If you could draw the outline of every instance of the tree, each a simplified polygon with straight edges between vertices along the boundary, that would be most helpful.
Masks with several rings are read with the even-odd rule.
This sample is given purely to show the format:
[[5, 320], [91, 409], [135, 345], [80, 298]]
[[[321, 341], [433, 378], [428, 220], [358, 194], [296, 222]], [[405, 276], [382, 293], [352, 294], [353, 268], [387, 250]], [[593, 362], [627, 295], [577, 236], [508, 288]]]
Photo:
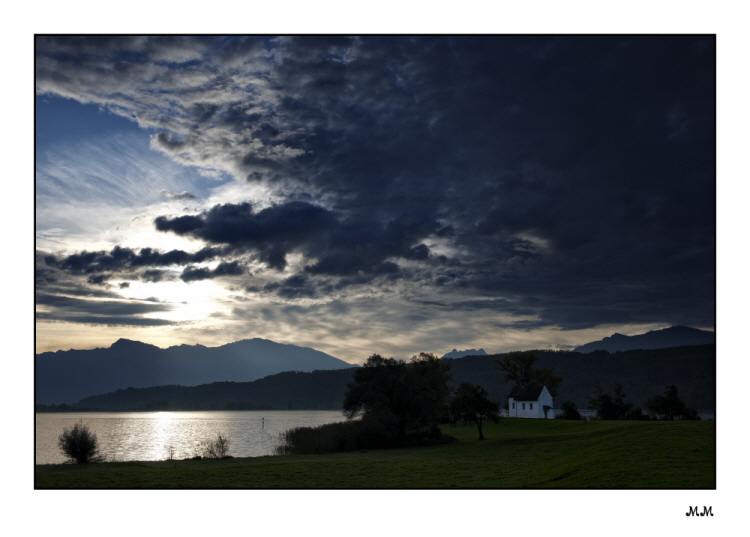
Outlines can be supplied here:
[[443, 414], [449, 394], [450, 364], [429, 353], [421, 353], [411, 358], [409, 363], [375, 354], [368, 358], [364, 365], [355, 372], [353, 380], [348, 386], [343, 406], [345, 416], [350, 420], [360, 416], [370, 429], [388, 444], [404, 443], [410, 433], [428, 430], [439, 433], [436, 424]]
[[513, 352], [504, 355], [499, 359], [493, 360], [505, 374], [503, 378], [504, 382], [513, 382], [519, 387], [525, 379], [531, 384], [537, 384], [546, 386], [551, 395], [555, 396], [557, 388], [562, 382], [562, 376], [554, 375], [552, 369], [542, 368], [532, 368], [533, 364], [539, 359], [533, 352]]
[[664, 395], [658, 395], [652, 398], [649, 398], [646, 404], [646, 409], [653, 414], [660, 416], [665, 416], [668, 420], [681, 419], [699, 419], [696, 409], [688, 408], [678, 395], [678, 388], [674, 385], [668, 386]]
[[646, 419], [640, 408], [625, 400], [625, 393], [622, 385], [618, 383], [615, 385], [614, 396], [603, 392], [602, 387], [597, 388], [596, 394], [587, 398], [588, 402], [588, 408], [596, 411], [598, 418], [606, 420], [633, 420]]
[[618, 402], [616, 403], [611, 395], [604, 392], [600, 386], [594, 395], [587, 398], [589, 410], [595, 410], [598, 418], [606, 420], [612, 420], [621, 419], [621, 409], [623, 392], [622, 391], [622, 386], [618, 383], [615, 388], [615, 392], [622, 395], [618, 395]]
[[559, 419], [576, 420], [581, 420], [582, 417], [575, 404], [571, 401], [565, 401], [561, 406], [562, 412]]
[[94, 433], [89, 430], [87, 425], [81, 422], [76, 424], [71, 428], [64, 428], [63, 432], [58, 438], [58, 445], [62, 451], [70, 461], [81, 464], [85, 463], [102, 461], [103, 457], [99, 453], [99, 449], [97, 437]]
[[488, 398], [486, 390], [480, 386], [473, 385], [469, 383], [462, 383], [458, 388], [450, 402], [449, 407], [451, 422], [455, 424], [460, 422], [476, 424], [478, 428], [479, 440], [484, 440], [482, 424], [485, 419], [491, 420], [495, 423], [499, 423], [499, 406]]

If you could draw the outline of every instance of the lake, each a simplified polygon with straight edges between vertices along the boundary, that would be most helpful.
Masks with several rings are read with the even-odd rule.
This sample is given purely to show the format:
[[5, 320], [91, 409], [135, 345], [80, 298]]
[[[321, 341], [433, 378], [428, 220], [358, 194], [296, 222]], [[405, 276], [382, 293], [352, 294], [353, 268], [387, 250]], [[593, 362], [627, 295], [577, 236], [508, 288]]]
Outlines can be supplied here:
[[341, 411], [211, 411], [151, 412], [96, 412], [36, 413], [36, 464], [58, 464], [66, 461], [56, 441], [64, 429], [82, 421], [97, 435], [101, 452], [108, 461], [167, 460], [169, 455], [169, 446], [173, 446], [175, 458], [188, 458], [200, 453], [199, 446], [201, 441], [215, 439], [219, 433], [229, 439], [229, 454], [235, 457], [250, 457], [272, 455], [279, 442], [279, 434], [296, 427], [321, 425], [345, 420]]

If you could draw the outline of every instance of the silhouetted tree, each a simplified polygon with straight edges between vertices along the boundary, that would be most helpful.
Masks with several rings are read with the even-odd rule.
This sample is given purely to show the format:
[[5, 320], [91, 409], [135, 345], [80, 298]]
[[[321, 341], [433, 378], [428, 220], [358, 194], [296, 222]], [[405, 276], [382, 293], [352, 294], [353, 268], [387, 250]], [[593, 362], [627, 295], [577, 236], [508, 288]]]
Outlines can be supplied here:
[[344, 414], [350, 420], [360, 415], [373, 434], [388, 438], [388, 443], [403, 443], [409, 433], [427, 430], [439, 434], [436, 424], [443, 414], [449, 394], [450, 364], [429, 353], [420, 353], [408, 363], [392, 358], [385, 358], [375, 353], [354, 374], [353, 382], [348, 385], [343, 404]]
[[561, 405], [562, 413], [559, 417], [560, 419], [575, 420], [580, 420], [582, 419], [581, 415], [576, 406], [572, 401], [566, 401]]
[[514, 352], [503, 355], [501, 358], [493, 360], [504, 373], [503, 382], [512, 382], [518, 386], [520, 386], [524, 378], [531, 384], [537, 384], [546, 386], [551, 395], [555, 396], [557, 388], [562, 382], [562, 376], [554, 375], [552, 369], [542, 368], [532, 368], [533, 364], [539, 359], [534, 353], [530, 352]]
[[646, 404], [646, 409], [653, 414], [659, 416], [663, 416], [670, 420], [679, 419], [687, 419], [692, 420], [699, 419], [697, 411], [694, 409], [688, 408], [678, 395], [678, 388], [674, 385], [668, 386], [664, 395], [658, 395], [652, 398], [649, 398]]
[[597, 388], [596, 394], [588, 397], [588, 408], [596, 411], [598, 418], [606, 420], [637, 420], [646, 418], [639, 407], [634, 407], [632, 403], [626, 401], [623, 387], [619, 382], [615, 386], [614, 395], [604, 393], [601, 387]]
[[451, 422], [455, 424], [460, 422], [467, 423], [473, 423], [477, 425], [479, 436], [479, 440], [484, 440], [482, 423], [484, 419], [489, 419], [495, 423], [499, 423], [499, 405], [488, 398], [486, 390], [480, 386], [473, 385], [469, 383], [462, 383], [458, 388], [450, 401], [449, 410]]
[[97, 437], [94, 433], [89, 430], [87, 425], [81, 422], [76, 424], [71, 428], [64, 428], [63, 432], [58, 438], [58, 444], [61, 450], [70, 461], [81, 464], [84, 463], [103, 461], [103, 457], [99, 454], [99, 449]]
[[617, 405], [614, 402], [612, 395], [604, 392], [601, 387], [597, 387], [597, 391], [594, 395], [587, 398], [588, 402], [588, 408], [591, 410], [595, 410], [598, 418], [608, 420], [618, 419], [619, 414]]

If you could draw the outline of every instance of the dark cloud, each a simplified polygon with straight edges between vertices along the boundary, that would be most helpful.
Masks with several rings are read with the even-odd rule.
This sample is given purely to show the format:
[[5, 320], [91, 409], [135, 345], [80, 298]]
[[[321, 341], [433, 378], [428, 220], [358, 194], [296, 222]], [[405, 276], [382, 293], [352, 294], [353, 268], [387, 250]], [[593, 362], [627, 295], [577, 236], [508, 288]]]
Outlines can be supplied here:
[[140, 279], [147, 282], [155, 283], [164, 280], [165, 276], [168, 272], [166, 271], [153, 269], [151, 270], [146, 270], [140, 275]]
[[216, 268], [212, 270], [205, 268], [189, 266], [184, 269], [180, 277], [185, 282], [197, 281], [216, 278], [222, 276], [236, 276], [244, 274], [245, 270], [237, 261], [220, 263]]
[[273, 268], [282, 269], [286, 266], [286, 254], [303, 246], [310, 247], [312, 242], [325, 233], [336, 221], [330, 212], [320, 207], [303, 202], [292, 202], [286, 204], [269, 207], [255, 212], [250, 203], [218, 205], [214, 207], [200, 217], [188, 216], [169, 218], [161, 216], [155, 219], [156, 229], [160, 231], [170, 231], [180, 235], [187, 235], [205, 240], [210, 243], [225, 245], [236, 251], [257, 251], [263, 261]]
[[316, 285], [309, 279], [304, 276], [296, 275], [279, 282], [273, 282], [265, 285], [262, 289], [255, 287], [249, 287], [245, 290], [249, 292], [262, 292], [275, 295], [283, 299], [287, 299], [291, 300], [303, 298], [314, 298], [318, 296]]
[[185, 191], [178, 193], [172, 192], [168, 190], [164, 189], [161, 192], [162, 195], [168, 199], [185, 200], [193, 200], [198, 199], [196, 195], [189, 192]]
[[105, 285], [108, 280], [111, 276], [110, 274], [100, 274], [94, 275], [89, 276], [87, 280], [89, 284], [100, 285]]
[[135, 317], [130, 315], [122, 316], [110, 316], [88, 315], [77, 313], [63, 314], [44, 312], [37, 312], [36, 319], [42, 321], [56, 321], [83, 324], [121, 326], [136, 326], [140, 327], [147, 326], [166, 326], [178, 324], [172, 321], [154, 318]]
[[145, 314], [149, 313], [170, 311], [173, 307], [169, 304], [155, 303], [148, 301], [104, 300], [88, 298], [78, 298], [42, 292], [36, 292], [36, 304], [45, 307], [45, 311], [37, 311], [36, 316], [37, 320], [58, 321], [92, 324], [147, 326], [159, 326], [173, 324], [173, 322], [161, 319], [141, 317]]
[[317, 206], [302, 202], [292, 202], [287, 204], [271, 206], [254, 213], [251, 203], [217, 205], [200, 217], [185, 216], [172, 219], [159, 216], [155, 221], [156, 229], [160, 231], [171, 231], [181, 235], [187, 234], [214, 243], [237, 245], [256, 245], [270, 241], [294, 244], [303, 242], [309, 237], [330, 226], [334, 220], [329, 211]]
[[[174, 250], [163, 252], [150, 248], [142, 248], [137, 252], [133, 249], [116, 246], [111, 251], [83, 252], [67, 255], [45, 255], [44, 260], [47, 266], [57, 268], [75, 274], [85, 274], [100, 273], [105, 271], [128, 270], [144, 267], [155, 266], [184, 265], [209, 261], [220, 255], [220, 250], [213, 248], [204, 248], [192, 254], [181, 250]], [[148, 271], [151, 277], [156, 273]]]
[[[153, 145], [183, 163], [232, 174], [239, 180], [263, 183], [280, 202], [260, 210], [250, 203], [220, 204], [199, 215], [165, 215], [155, 219], [156, 230], [203, 240], [209, 245], [199, 253], [118, 250], [53, 257], [46, 264], [74, 273], [102, 275], [127, 268], [194, 264], [248, 253], [275, 270], [289, 270], [288, 254], [302, 254], [304, 267], [290, 281], [265, 290], [289, 298], [307, 298], [389, 277], [408, 279], [423, 292], [488, 299], [498, 311], [535, 317], [526, 326], [590, 327], [598, 324], [660, 322], [711, 326], [714, 307], [715, 251], [715, 36], [617, 36], [437, 36], [149, 39], [143, 38], [37, 38], [37, 78], [39, 90], [93, 102], [162, 130], [153, 139]], [[191, 267], [183, 272], [184, 281], [213, 277], [209, 268]]]
[[318, 295], [316, 289], [309, 279], [301, 275], [297, 275], [286, 279], [281, 284], [277, 292], [278, 295], [282, 298], [288, 299], [309, 298], [314, 298]]
[[[143, 317], [148, 314], [172, 311], [173, 305], [162, 303], [150, 297], [142, 300], [132, 299], [124, 299], [120, 293], [109, 288], [106, 284], [112, 274], [72, 274], [59, 268], [59, 261], [56, 257], [37, 250], [36, 257], [38, 275], [35, 288], [36, 319], [40, 321], [88, 324], [142, 326], [168, 326], [176, 323], [163, 319]], [[122, 282], [115, 288], [122, 291], [131, 285], [127, 282]]]
[[429, 248], [419, 241], [437, 232], [441, 227], [439, 223], [422, 217], [405, 216], [385, 222], [374, 220], [353, 220], [340, 217], [331, 211], [305, 202], [297, 201], [265, 208], [256, 212], [250, 203], [218, 205], [200, 216], [160, 217], [155, 219], [156, 230], [203, 239], [210, 243], [224, 246], [226, 251], [241, 252], [254, 251], [269, 267], [281, 270], [287, 266], [286, 257], [290, 252], [300, 252], [316, 261], [305, 269], [312, 274], [348, 276], [362, 272], [379, 274], [398, 272], [398, 265], [386, 259], [392, 257], [414, 260], [426, 260], [429, 256]]
[[161, 311], [168, 311], [172, 307], [161, 304], [157, 305], [151, 304], [145, 304], [138, 302], [87, 300], [63, 296], [40, 293], [36, 296], [37, 304], [58, 307], [78, 311], [84, 310], [90, 313], [106, 315], [115, 314], [131, 314], [136, 315]]

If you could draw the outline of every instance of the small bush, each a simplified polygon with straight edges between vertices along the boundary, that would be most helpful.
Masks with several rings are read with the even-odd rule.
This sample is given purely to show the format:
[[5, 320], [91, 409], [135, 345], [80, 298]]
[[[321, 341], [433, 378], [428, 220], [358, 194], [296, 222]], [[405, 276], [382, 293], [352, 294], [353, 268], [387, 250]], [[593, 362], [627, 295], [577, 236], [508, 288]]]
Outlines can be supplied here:
[[220, 434], [214, 439], [203, 440], [200, 445], [200, 450], [202, 458], [213, 458], [215, 459], [228, 458], [229, 442], [228, 438]]
[[71, 428], [65, 428], [63, 432], [58, 439], [58, 444], [61, 450], [70, 461], [80, 464], [92, 462], [99, 462], [103, 460], [103, 456], [99, 455], [99, 449], [97, 437], [94, 433], [89, 430], [87, 425], [81, 422], [76, 424]]

